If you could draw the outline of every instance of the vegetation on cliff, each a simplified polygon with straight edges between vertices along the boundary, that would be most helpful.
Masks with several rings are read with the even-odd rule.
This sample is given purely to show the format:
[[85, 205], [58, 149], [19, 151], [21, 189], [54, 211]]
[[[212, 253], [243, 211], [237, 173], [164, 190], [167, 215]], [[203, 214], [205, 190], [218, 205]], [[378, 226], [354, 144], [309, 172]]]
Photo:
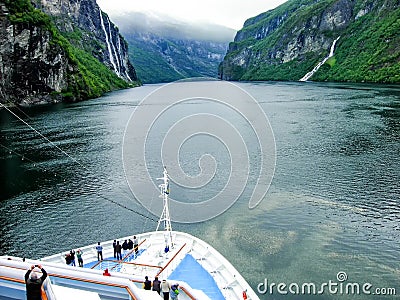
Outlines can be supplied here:
[[311, 79], [321, 81], [327, 80], [359, 82], [400, 83], [400, 7], [391, 11], [384, 11], [379, 15], [368, 14], [357, 20], [349, 26], [345, 33], [347, 38], [340, 41], [340, 46], [335, 53], [334, 59], [327, 62]]
[[[54, 52], [60, 53], [67, 58], [68, 64], [65, 88], [60, 91], [50, 91], [46, 90], [34, 92], [48, 93], [53, 99], [74, 101], [97, 97], [109, 91], [135, 85], [136, 83], [130, 83], [120, 78], [113, 72], [88, 52], [75, 46], [71, 41], [74, 37], [60, 32], [55, 25], [51, 17], [33, 6], [29, 0], [6, 0], [5, 4], [8, 11], [8, 18], [11, 24], [15, 26], [18, 30], [38, 28], [51, 35], [50, 46]], [[78, 36], [80, 31], [77, 31]]]
[[229, 49], [219, 70], [220, 76], [225, 79], [236, 80], [297, 80], [301, 78], [328, 55], [333, 40], [340, 36], [339, 40], [336, 45], [335, 55], [326, 62], [311, 79], [315, 81], [337, 81], [395, 83], [400, 83], [400, 11], [398, 0], [323, 0], [319, 1], [311, 0], [290, 0], [279, 7], [248, 20], [230, 45]]

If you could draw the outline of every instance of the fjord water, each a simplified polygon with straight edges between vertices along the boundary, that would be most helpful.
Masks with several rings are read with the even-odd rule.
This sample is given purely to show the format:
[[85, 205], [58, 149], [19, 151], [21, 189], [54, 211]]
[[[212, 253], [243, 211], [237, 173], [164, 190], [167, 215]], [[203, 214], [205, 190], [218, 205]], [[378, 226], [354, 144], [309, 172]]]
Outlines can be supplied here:
[[[325, 291], [318, 295], [294, 295], [286, 287], [287, 296], [274, 289], [265, 289], [266, 284], [316, 283], [317, 287], [330, 281], [341, 283], [336, 274], [344, 271], [348, 277], [344, 283], [371, 283], [374, 288], [394, 288], [400, 292], [400, 86], [394, 86], [315, 83], [261, 83], [237, 83], [256, 99], [269, 119], [276, 141], [276, 170], [272, 183], [263, 201], [254, 209], [248, 209], [249, 190], [245, 191], [233, 206], [217, 218], [198, 224], [173, 224], [174, 229], [191, 233], [208, 242], [223, 254], [249, 282], [262, 299], [396, 299], [400, 296], [349, 295]], [[80, 103], [51, 105], [13, 111], [42, 135], [34, 131], [5, 110], [1, 110], [0, 165], [1, 254], [37, 258], [85, 245], [155, 229], [157, 217], [150, 214], [134, 200], [124, 177], [121, 151], [125, 127], [131, 114], [143, 98], [161, 85], [150, 85], [111, 93], [103, 97]], [[204, 148], [217, 156], [216, 160], [225, 162], [224, 154], [229, 154], [224, 147], [205, 136], [193, 138], [184, 143], [179, 154], [183, 169], [192, 176], [199, 171], [198, 160]], [[200, 197], [207, 199], [223, 187], [223, 176], [229, 168], [216, 175], [215, 180], [201, 190]], [[182, 104], [178, 114], [193, 114], [210, 105], [207, 101]], [[160, 147], [152, 143], [148, 153], [149, 166], [160, 166]], [[247, 145], [251, 159], [257, 162], [257, 144], [251, 142], [254, 137], [249, 133]], [[182, 189], [171, 184], [171, 194], [179, 195], [185, 193]], [[221, 107], [212, 111], [233, 120]], [[157, 194], [149, 192], [149, 201], [160, 201]], [[249, 184], [254, 186], [257, 178], [251, 171]], [[152, 170], [154, 176], [161, 176], [161, 170]], [[237, 127], [245, 127], [247, 123], [238, 121]], [[253, 168], [257, 171], [257, 163], [252, 163]], [[157, 139], [157, 130], [151, 134]]]

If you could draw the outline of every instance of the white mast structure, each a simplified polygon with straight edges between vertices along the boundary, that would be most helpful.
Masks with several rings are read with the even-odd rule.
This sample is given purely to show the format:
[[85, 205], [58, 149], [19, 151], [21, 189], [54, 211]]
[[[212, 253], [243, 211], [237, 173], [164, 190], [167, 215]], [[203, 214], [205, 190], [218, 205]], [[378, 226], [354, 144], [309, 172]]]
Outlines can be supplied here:
[[159, 231], [160, 226], [163, 222], [164, 226], [165, 235], [164, 233], [164, 235], [166, 244], [166, 248], [171, 248], [173, 247], [172, 236], [172, 229], [170, 216], [169, 209], [168, 196], [170, 191], [169, 186], [169, 179], [167, 170], [165, 166], [164, 165], [163, 177], [161, 178], [157, 178], [157, 180], [163, 180], [163, 183], [159, 185], [160, 189], [160, 198], [163, 198], [163, 210], [157, 225], [156, 231]]

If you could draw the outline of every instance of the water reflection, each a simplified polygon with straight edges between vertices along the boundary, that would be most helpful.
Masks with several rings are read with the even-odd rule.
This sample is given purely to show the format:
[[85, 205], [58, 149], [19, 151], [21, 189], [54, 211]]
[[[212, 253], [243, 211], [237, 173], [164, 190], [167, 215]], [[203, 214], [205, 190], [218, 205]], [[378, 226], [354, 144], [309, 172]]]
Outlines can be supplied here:
[[[400, 258], [400, 139], [400, 88], [368, 85], [275, 83], [241, 83], [261, 104], [271, 123], [277, 142], [277, 163], [275, 176], [267, 196], [255, 210], [247, 210], [248, 194], [244, 193], [237, 203], [220, 217], [201, 224], [173, 224], [175, 229], [190, 232], [209, 242], [228, 258], [251, 283], [254, 288], [266, 277], [276, 282], [323, 282], [334, 278], [339, 271], [347, 271], [352, 281], [371, 282], [376, 286], [399, 287], [400, 274], [398, 262]], [[6, 112], [0, 111], [0, 207], [0, 249], [3, 254], [40, 257], [86, 244], [155, 229], [155, 218], [141, 207], [132, 197], [124, 178], [120, 152], [124, 129], [131, 112], [144, 96], [159, 86], [146, 86], [141, 88], [113, 93], [101, 98], [85, 102], [27, 109], [21, 117], [79, 162], [72, 161]], [[200, 151], [213, 142], [193, 138], [194, 144], [184, 145], [187, 155], [180, 158], [185, 168], [196, 167], [194, 162]], [[153, 160], [148, 164], [155, 168], [159, 161], [159, 151], [150, 151]], [[265, 295], [260, 299], [282, 299], [277, 295]], [[218, 182], [214, 182], [209, 194], [218, 191]], [[149, 201], [158, 201], [158, 195], [149, 194]], [[333, 296], [322, 295], [315, 299], [337, 299]], [[197, 103], [181, 111], [195, 111]], [[285, 299], [308, 299], [288, 295]], [[219, 151], [216, 145], [212, 150]], [[177, 189], [177, 193], [186, 193]]]

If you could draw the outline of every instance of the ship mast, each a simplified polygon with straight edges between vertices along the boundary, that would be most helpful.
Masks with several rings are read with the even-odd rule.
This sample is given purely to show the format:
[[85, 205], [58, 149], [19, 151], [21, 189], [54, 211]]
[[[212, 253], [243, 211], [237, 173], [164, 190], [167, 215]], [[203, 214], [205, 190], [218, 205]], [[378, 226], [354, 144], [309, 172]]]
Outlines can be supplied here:
[[170, 191], [169, 186], [169, 179], [167, 170], [165, 166], [164, 165], [163, 177], [161, 178], [157, 178], [157, 180], [163, 180], [163, 183], [159, 185], [160, 189], [160, 198], [163, 198], [163, 210], [157, 225], [156, 231], [159, 231], [160, 225], [164, 223], [164, 229], [165, 233], [164, 235], [166, 244], [166, 248], [171, 248], [173, 247], [172, 238], [172, 229], [170, 216], [169, 209], [168, 196]]

